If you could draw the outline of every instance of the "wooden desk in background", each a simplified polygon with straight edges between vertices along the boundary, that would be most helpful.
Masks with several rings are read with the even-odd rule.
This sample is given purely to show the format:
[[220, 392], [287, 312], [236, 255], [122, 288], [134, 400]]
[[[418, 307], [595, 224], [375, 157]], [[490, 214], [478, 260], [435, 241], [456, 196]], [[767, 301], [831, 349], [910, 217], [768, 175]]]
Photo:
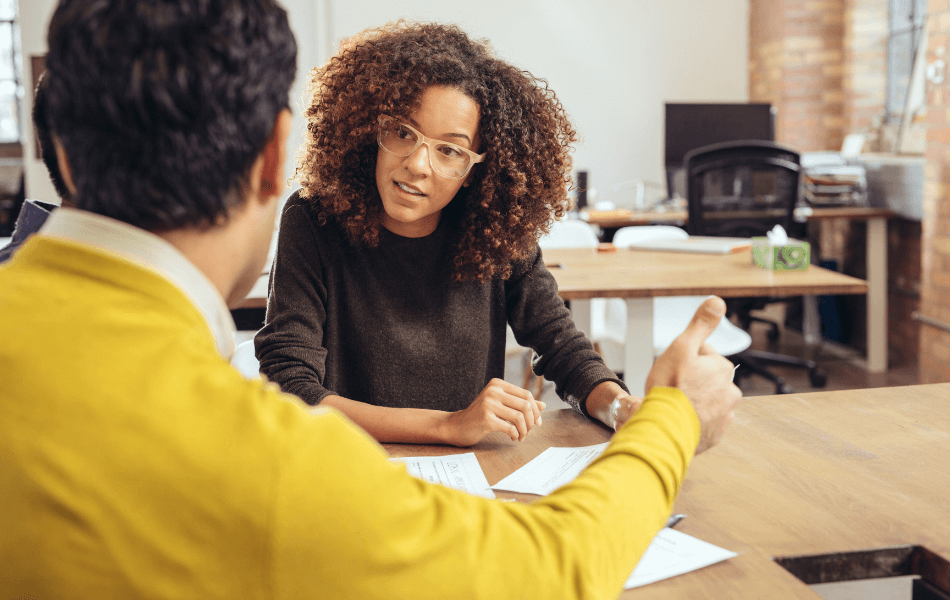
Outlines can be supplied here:
[[[703, 296], [712, 294], [724, 297], [790, 296], [828, 294], [866, 294], [869, 288], [864, 281], [812, 265], [804, 272], [775, 272], [753, 267], [749, 251], [726, 255], [620, 250], [616, 252], [600, 253], [592, 249], [548, 249], [543, 258], [557, 281], [560, 297], [572, 301], [572, 314], [577, 326], [589, 336], [591, 332], [590, 303], [584, 301], [594, 298], [621, 298], [626, 300], [627, 312], [624, 370], [624, 380], [635, 394], [644, 387], [647, 374], [653, 362], [653, 298], [667, 296]], [[241, 308], [266, 308], [268, 276], [263, 274], [243, 304]]]
[[[689, 515], [676, 529], [740, 554], [736, 558], [690, 573], [622, 593], [623, 599], [714, 598], [789, 598], [819, 600], [818, 596], [771, 558], [840, 553], [914, 544], [950, 559], [950, 471], [950, 384], [755, 397], [741, 401], [734, 422], [719, 445], [693, 460], [673, 512]], [[609, 440], [610, 431], [570, 410], [544, 411], [543, 422], [521, 444], [494, 433], [472, 448], [384, 444], [392, 456], [434, 456], [474, 451], [489, 483], [493, 485], [550, 446], [585, 446]], [[839, 561], [839, 575], [846, 580], [863, 570], [858, 560]], [[929, 576], [950, 593], [950, 568]], [[497, 497], [531, 501], [535, 496], [496, 491]]]
[[[887, 220], [895, 215], [890, 209], [867, 207], [818, 207], [800, 213], [809, 223], [832, 219], [867, 220], [866, 254], [867, 286], [867, 371], [873, 373], [887, 372], [887, 321], [888, 317], [887, 298]], [[685, 210], [634, 213], [630, 211], [617, 210], [611, 211], [590, 212], [587, 221], [606, 229], [616, 230], [623, 227], [652, 224], [684, 224], [688, 216]], [[817, 302], [813, 299], [805, 304], [806, 320], [817, 322]], [[805, 336], [809, 343], [817, 342], [820, 332], [806, 329]]]
[[750, 250], [726, 255], [629, 250], [625, 249], [614, 252], [597, 252], [592, 249], [550, 249], [543, 252], [544, 259], [556, 280], [561, 297], [570, 301], [574, 320], [578, 327], [588, 335], [591, 331], [590, 304], [582, 301], [594, 298], [621, 298], [626, 300], [627, 312], [624, 370], [624, 379], [632, 393], [641, 393], [649, 370], [653, 362], [653, 298], [671, 296], [761, 297], [830, 294], [864, 294], [869, 289], [864, 281], [812, 265], [805, 271], [775, 272], [753, 266]]
[[[584, 301], [594, 298], [623, 298], [627, 305], [627, 325], [625, 345], [624, 380], [635, 394], [643, 388], [647, 374], [653, 362], [653, 297], [715, 294], [722, 297], [785, 296], [828, 294], [866, 294], [869, 288], [864, 281], [812, 265], [806, 271], [778, 273], [753, 267], [749, 251], [726, 255], [620, 250], [616, 252], [600, 253], [590, 249], [548, 249], [543, 258], [557, 281], [560, 297], [572, 301], [572, 314], [577, 326], [589, 336], [591, 332], [590, 303]], [[263, 274], [243, 304], [241, 308], [266, 308], [268, 276]]]

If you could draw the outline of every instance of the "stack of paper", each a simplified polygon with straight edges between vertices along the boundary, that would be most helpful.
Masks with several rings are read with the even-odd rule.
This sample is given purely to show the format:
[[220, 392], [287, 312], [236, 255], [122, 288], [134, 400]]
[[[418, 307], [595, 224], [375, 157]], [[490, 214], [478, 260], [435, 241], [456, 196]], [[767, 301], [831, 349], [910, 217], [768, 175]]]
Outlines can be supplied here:
[[[627, 589], [648, 584], [692, 571], [733, 557], [737, 554], [669, 528], [664, 528], [655, 537], [625, 584]], [[548, 448], [537, 457], [492, 487], [498, 490], [544, 495], [571, 481], [603, 452], [608, 443], [577, 448]], [[495, 498], [474, 453], [437, 457], [397, 457], [389, 460], [405, 463], [409, 473], [424, 480], [488, 498]]]
[[598, 457], [606, 447], [607, 443], [575, 448], [548, 448], [537, 457], [492, 487], [492, 489], [540, 495], [546, 495], [577, 477], [579, 473]]
[[[693, 571], [736, 556], [737, 554], [672, 529], [664, 528], [655, 537], [625, 584], [626, 589], [644, 585]], [[606, 447], [607, 443], [579, 448], [548, 448], [537, 457], [495, 485], [493, 489], [546, 495], [577, 477], [581, 471], [598, 457]]]
[[409, 474], [429, 482], [438, 484], [475, 495], [492, 499], [495, 497], [480, 466], [474, 453], [452, 455], [436, 457], [398, 457], [388, 459], [392, 461], [405, 463]]
[[690, 572], [732, 558], [737, 554], [670, 528], [664, 528], [654, 538], [624, 586], [626, 590]]

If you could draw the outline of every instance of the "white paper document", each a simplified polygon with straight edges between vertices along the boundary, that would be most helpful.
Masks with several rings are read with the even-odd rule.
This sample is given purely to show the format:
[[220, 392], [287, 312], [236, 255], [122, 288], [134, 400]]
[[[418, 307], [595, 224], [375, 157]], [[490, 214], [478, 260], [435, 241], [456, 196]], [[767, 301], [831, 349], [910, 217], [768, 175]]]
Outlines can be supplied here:
[[733, 557], [737, 554], [670, 528], [664, 528], [655, 537], [623, 587], [627, 589], [644, 585], [693, 571]]
[[547, 495], [559, 487], [575, 479], [581, 471], [597, 458], [606, 449], [607, 443], [603, 443], [586, 447], [572, 448], [553, 447], [545, 450], [538, 456], [516, 471], [493, 486], [492, 489], [541, 495]]
[[491, 499], [495, 497], [480, 466], [474, 453], [466, 453], [446, 456], [430, 457], [395, 457], [388, 460], [406, 463], [409, 474], [429, 482], [438, 484], [479, 496]]

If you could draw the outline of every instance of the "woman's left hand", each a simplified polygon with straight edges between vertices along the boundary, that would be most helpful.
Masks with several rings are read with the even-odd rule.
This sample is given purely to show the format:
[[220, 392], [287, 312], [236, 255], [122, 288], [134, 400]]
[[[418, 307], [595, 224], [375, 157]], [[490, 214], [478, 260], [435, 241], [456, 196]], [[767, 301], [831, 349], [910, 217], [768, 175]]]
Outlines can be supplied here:
[[631, 395], [614, 382], [608, 381], [602, 383], [595, 387], [586, 400], [586, 407], [588, 414], [616, 430], [632, 417], [643, 403], [643, 398]]
[[545, 403], [536, 400], [530, 392], [498, 378], [491, 381], [467, 408], [453, 413], [449, 413], [444, 424], [444, 443], [465, 447], [475, 444], [491, 431], [500, 431], [506, 434], [514, 441], [523, 441], [532, 428], [541, 423], [540, 413], [545, 407]]

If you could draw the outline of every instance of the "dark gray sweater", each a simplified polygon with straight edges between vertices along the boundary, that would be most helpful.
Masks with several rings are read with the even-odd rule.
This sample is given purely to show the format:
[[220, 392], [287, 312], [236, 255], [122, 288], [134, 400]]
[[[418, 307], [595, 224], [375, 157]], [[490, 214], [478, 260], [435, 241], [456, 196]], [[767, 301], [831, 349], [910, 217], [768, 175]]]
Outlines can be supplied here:
[[510, 324], [520, 344], [536, 350], [535, 372], [555, 382], [557, 394], [579, 411], [592, 388], [606, 380], [620, 382], [573, 323], [537, 247], [527, 261], [515, 263], [509, 280], [495, 277], [485, 284], [452, 281], [452, 246], [443, 223], [425, 238], [404, 238], [383, 229], [377, 248], [350, 245], [336, 223], [319, 224], [309, 202], [294, 194], [284, 208], [270, 284], [266, 323], [254, 340], [262, 372], [284, 390], [313, 405], [332, 394], [380, 406], [425, 408], [456, 412], [468, 406], [491, 379], [504, 376], [506, 323]]

